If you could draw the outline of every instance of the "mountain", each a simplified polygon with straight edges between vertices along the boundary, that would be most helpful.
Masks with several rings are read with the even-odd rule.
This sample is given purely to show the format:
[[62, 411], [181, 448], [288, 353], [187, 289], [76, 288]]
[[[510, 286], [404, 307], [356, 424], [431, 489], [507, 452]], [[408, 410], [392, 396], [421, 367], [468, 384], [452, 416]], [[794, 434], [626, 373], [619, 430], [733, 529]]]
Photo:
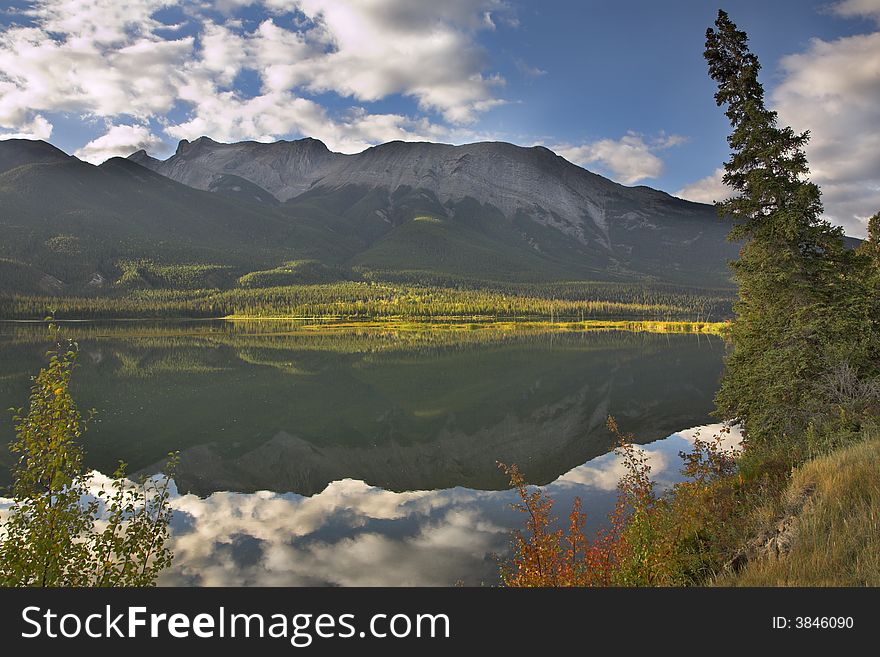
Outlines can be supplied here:
[[65, 162], [72, 158], [59, 149], [43, 141], [20, 139], [11, 139], [0, 142], [0, 173], [4, 172], [22, 165], [42, 163]]
[[[351, 156], [333, 152], [317, 139], [223, 144], [205, 137], [180, 143], [175, 154], [163, 162], [140, 150], [127, 159], [113, 158], [97, 168], [40, 141], [14, 140], [0, 142], [0, 292], [95, 292], [120, 282], [133, 287], [197, 286], [229, 288], [241, 280], [274, 280], [273, 276], [246, 277], [251, 273], [270, 272], [305, 259], [319, 261], [322, 282], [330, 271], [371, 270], [381, 277], [404, 277], [408, 280], [462, 279], [500, 282], [603, 281], [657, 282], [700, 287], [731, 286], [726, 262], [736, 256], [736, 246], [725, 241], [729, 226], [719, 220], [711, 206], [689, 202], [646, 187], [625, 187], [573, 164], [545, 148], [486, 142], [458, 146], [420, 142], [390, 142]], [[169, 267], [188, 268], [185, 276], [167, 274]]]
[[142, 150], [128, 156], [131, 160], [177, 181], [197, 189], [210, 190], [217, 179], [231, 173], [264, 189], [279, 200], [284, 201], [306, 191], [315, 171], [344, 156], [330, 152], [322, 142], [312, 139], [305, 139], [294, 142], [281, 141], [273, 143], [243, 142], [223, 145], [204, 136], [192, 142], [181, 140], [174, 156], [163, 162], [151, 157]]
[[[298, 215], [321, 212], [345, 218], [372, 247], [354, 258], [362, 266], [483, 274], [479, 271], [462, 271], [462, 265], [500, 254], [500, 273], [508, 276], [507, 265], [529, 278], [539, 278], [542, 271], [554, 277], [643, 278], [722, 285], [729, 283], [726, 262], [736, 256], [736, 247], [724, 241], [729, 227], [719, 220], [712, 206], [688, 202], [647, 187], [625, 187], [581, 168], [543, 147], [525, 148], [495, 141], [456, 146], [422, 142], [390, 142], [353, 155], [335, 154], [314, 138], [265, 144], [251, 141], [225, 145], [203, 137], [192, 142], [182, 141], [173, 157], [161, 162], [139, 151], [131, 160], [182, 183], [204, 190], [226, 185], [225, 179], [232, 174], [266, 191]], [[424, 215], [433, 221], [413, 223]]]
[[[110, 288], [112, 282], [125, 282], [128, 287], [176, 287], [175, 278], [190, 277], [186, 287], [225, 287], [233, 284], [240, 275], [298, 258], [329, 258], [335, 253], [349, 254], [355, 247], [315, 222], [295, 221], [272, 205], [244, 202], [224, 195], [192, 189], [125, 159], [114, 158], [97, 167], [70, 157], [45, 157], [47, 150], [35, 148], [30, 162], [19, 156], [21, 148], [9, 149], [0, 141], [0, 161], [10, 161], [15, 155], [21, 163], [0, 175], [0, 291], [24, 293], [91, 293]], [[143, 260], [177, 267], [146, 271]]]

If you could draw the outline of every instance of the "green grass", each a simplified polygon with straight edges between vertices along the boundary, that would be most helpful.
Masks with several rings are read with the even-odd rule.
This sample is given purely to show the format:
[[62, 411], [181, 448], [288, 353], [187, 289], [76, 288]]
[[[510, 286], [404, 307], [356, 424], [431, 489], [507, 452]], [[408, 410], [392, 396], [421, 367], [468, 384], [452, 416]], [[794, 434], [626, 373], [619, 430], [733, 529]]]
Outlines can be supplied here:
[[237, 279], [237, 286], [245, 288], [265, 288], [295, 285], [329, 283], [346, 279], [349, 275], [340, 267], [330, 267], [316, 260], [300, 260], [286, 263], [278, 267], [268, 270], [251, 272]]
[[784, 497], [763, 507], [759, 512], [767, 524], [775, 524], [786, 508], [808, 495], [809, 500], [793, 518], [791, 550], [780, 556], [767, 556], [751, 561], [738, 574], [721, 576], [715, 583], [722, 586], [880, 586], [880, 437], [872, 435], [863, 441], [837, 450], [826, 456], [817, 458], [797, 468]]

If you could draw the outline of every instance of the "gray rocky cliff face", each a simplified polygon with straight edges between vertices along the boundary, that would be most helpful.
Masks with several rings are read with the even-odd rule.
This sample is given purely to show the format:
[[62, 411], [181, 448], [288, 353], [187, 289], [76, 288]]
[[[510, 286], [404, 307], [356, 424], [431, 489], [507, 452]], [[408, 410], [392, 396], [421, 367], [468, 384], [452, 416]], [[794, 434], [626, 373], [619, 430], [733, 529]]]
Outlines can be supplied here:
[[427, 143], [391, 142], [368, 150], [340, 162], [314, 183], [316, 187], [339, 188], [349, 185], [389, 188], [391, 192], [402, 187], [431, 190], [442, 204], [469, 198], [497, 208], [508, 217], [521, 213], [528, 215], [540, 223], [550, 225], [582, 241], [598, 238], [608, 246], [608, 231], [602, 202], [618, 185], [572, 164], [543, 147], [524, 148], [505, 143], [487, 142], [458, 146]]
[[244, 142], [223, 145], [204, 136], [192, 142], [182, 141], [174, 156], [162, 162], [138, 151], [130, 159], [172, 179], [198, 189], [210, 190], [219, 177], [232, 174], [255, 184], [284, 202], [312, 189], [334, 190], [354, 186], [387, 190], [390, 195], [402, 188], [430, 190], [443, 205], [469, 198], [498, 209], [508, 218], [522, 213], [540, 224], [551, 226], [582, 243], [612, 249], [612, 223], [653, 228], [650, 218], [660, 205], [665, 212], [669, 203], [692, 205], [646, 187], [627, 188], [586, 170], [542, 147], [525, 148], [502, 142], [483, 142], [458, 146], [423, 142], [389, 142], [350, 156], [332, 152], [321, 142], [313, 139], [270, 143]]
[[164, 161], [157, 160], [140, 151], [129, 157], [136, 162], [187, 186], [208, 191], [217, 178], [231, 174], [242, 178], [264, 189], [282, 202], [303, 193], [330, 163], [345, 156], [330, 152], [322, 142], [312, 139], [304, 139], [291, 142], [283, 141], [267, 144], [256, 142], [242, 142], [230, 144], [218, 143], [206, 137], [202, 137], [192, 142], [181, 141], [174, 156]]

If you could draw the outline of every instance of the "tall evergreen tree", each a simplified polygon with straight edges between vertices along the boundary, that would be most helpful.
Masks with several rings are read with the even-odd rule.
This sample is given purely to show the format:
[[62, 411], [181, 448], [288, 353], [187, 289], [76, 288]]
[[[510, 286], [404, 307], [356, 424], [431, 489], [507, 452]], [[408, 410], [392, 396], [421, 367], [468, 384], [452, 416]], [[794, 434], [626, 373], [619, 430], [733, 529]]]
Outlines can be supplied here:
[[864, 291], [863, 262], [843, 245], [843, 232], [823, 219], [819, 187], [808, 180], [809, 168], [804, 149], [810, 135], [777, 125], [777, 113], [766, 108], [763, 87], [758, 79], [761, 64], [749, 49], [747, 33], [739, 30], [724, 11], [719, 11], [714, 28], [707, 29], [705, 56], [711, 78], [717, 83], [716, 104], [723, 107], [733, 129], [728, 139], [732, 154], [725, 164], [724, 181], [736, 194], [718, 206], [719, 213], [734, 220], [729, 239], [743, 242], [739, 260], [732, 264], [740, 290], [732, 332], [734, 351], [728, 358], [726, 373], [716, 399], [719, 415], [742, 423], [748, 445], [790, 444], [808, 427], [815, 381], [840, 358], [863, 359], [863, 347], [852, 343], [869, 309]]
[[863, 253], [871, 259], [871, 265], [880, 272], [880, 211], [868, 219], [868, 233], [867, 238], [860, 248]]
[[874, 339], [880, 344], [880, 211], [868, 219], [868, 234], [866, 239], [859, 248], [860, 253], [866, 258], [868, 293], [872, 300], [872, 326]]

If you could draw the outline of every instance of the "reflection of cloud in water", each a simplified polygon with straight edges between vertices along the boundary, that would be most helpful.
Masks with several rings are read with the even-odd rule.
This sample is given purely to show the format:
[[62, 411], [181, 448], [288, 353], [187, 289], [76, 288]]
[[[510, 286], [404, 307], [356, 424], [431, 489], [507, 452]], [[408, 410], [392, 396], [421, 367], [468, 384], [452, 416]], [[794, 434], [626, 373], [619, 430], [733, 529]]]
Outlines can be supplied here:
[[[720, 435], [722, 439], [721, 444], [723, 448], [740, 450], [742, 440], [742, 436], [741, 431], [738, 425], [729, 426], [718, 423], [688, 429], [677, 432], [674, 436], [679, 436], [693, 443], [695, 438], [698, 437], [704, 442], [711, 441]], [[726, 426], [728, 430], [724, 430]]]
[[[576, 467], [556, 480], [553, 485], [579, 485], [606, 491], [612, 491], [616, 489], [619, 482], [626, 472], [622, 458], [612, 453], [597, 458], [581, 466]], [[659, 483], [664, 483], [664, 477], [669, 467], [669, 459], [666, 453], [662, 449], [640, 448], [635, 448], [647, 455], [652, 478]]]
[[[488, 493], [463, 489], [395, 493], [368, 486], [362, 482], [345, 480], [330, 484], [323, 492], [308, 498], [297, 495], [262, 492], [254, 494], [216, 493], [204, 499], [191, 495], [175, 496], [173, 503], [176, 511], [172, 549], [176, 556], [173, 569], [163, 576], [163, 583], [186, 583], [204, 585], [444, 585], [460, 579], [469, 560], [486, 561], [487, 555], [505, 549], [509, 530], [482, 507], [488, 498], [503, 511], [510, 493]], [[490, 563], [486, 575], [494, 574], [494, 564]]]
[[[290, 493], [259, 492], [251, 494], [219, 492], [205, 498], [174, 493], [172, 501], [175, 510], [170, 547], [174, 554], [173, 566], [160, 577], [160, 584], [213, 586], [330, 585], [353, 586], [450, 585], [462, 579], [466, 584], [497, 584], [497, 564], [493, 555], [507, 551], [511, 529], [522, 525], [522, 517], [508, 507], [514, 498], [510, 491], [479, 491], [461, 488], [395, 493], [347, 479], [331, 483], [321, 493], [308, 497]], [[557, 500], [556, 512], [564, 517], [575, 494], [581, 496], [593, 522], [603, 519], [613, 503], [618, 480], [624, 472], [620, 458], [613, 453], [601, 456], [564, 474], [544, 489]], [[697, 432], [693, 428], [640, 448], [648, 454], [654, 480], [663, 488], [680, 480], [678, 453], [689, 449]], [[717, 433], [722, 425], [710, 425], [698, 433], [705, 441]], [[740, 437], [735, 429], [724, 438], [726, 446], [738, 445]]]
[[[651, 477], [662, 488], [670, 486], [681, 479], [678, 471], [681, 464], [679, 453], [690, 450], [697, 436], [703, 441], [711, 441], [718, 435], [722, 436], [721, 446], [726, 449], [739, 448], [741, 441], [741, 433], [737, 427], [731, 427], [729, 431], [722, 431], [726, 425], [718, 423], [680, 431], [665, 439], [643, 446], [634, 446], [636, 450], [646, 453], [651, 470]], [[575, 468], [558, 478], [548, 489], [552, 491], [552, 486], [572, 484], [586, 486], [595, 489], [607, 491], [615, 491], [618, 483], [626, 473], [622, 458], [614, 453], [609, 453], [594, 459], [581, 466]]]

